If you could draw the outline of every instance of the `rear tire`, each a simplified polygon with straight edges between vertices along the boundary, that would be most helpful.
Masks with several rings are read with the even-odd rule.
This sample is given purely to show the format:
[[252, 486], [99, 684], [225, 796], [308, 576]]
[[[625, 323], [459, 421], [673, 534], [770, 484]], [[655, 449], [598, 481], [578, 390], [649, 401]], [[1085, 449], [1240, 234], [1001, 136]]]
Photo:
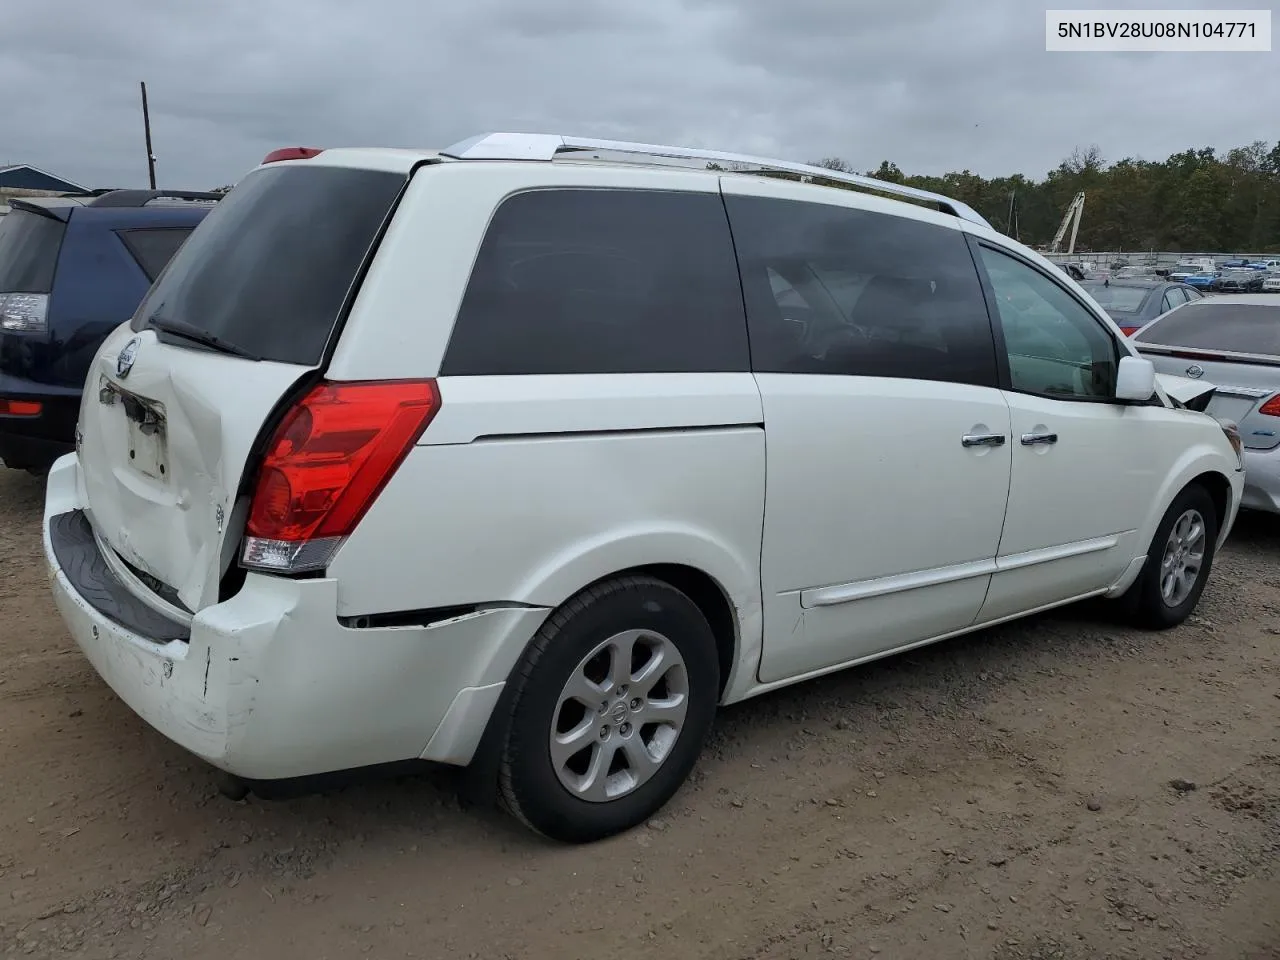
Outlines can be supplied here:
[[513, 673], [514, 691], [500, 754], [498, 782], [500, 803], [530, 828], [552, 839], [575, 843], [592, 842], [626, 830], [653, 816], [680, 788], [695, 764], [713, 720], [719, 694], [719, 665], [714, 635], [703, 613], [687, 595], [661, 580], [644, 576], [625, 576], [591, 586], [562, 605], [544, 623]]
[[1219, 528], [1216, 507], [1208, 492], [1198, 484], [1187, 487], [1173, 501], [1156, 531], [1139, 578], [1119, 600], [1137, 625], [1154, 630], [1170, 629], [1184, 622], [1196, 608], [1211, 571]]

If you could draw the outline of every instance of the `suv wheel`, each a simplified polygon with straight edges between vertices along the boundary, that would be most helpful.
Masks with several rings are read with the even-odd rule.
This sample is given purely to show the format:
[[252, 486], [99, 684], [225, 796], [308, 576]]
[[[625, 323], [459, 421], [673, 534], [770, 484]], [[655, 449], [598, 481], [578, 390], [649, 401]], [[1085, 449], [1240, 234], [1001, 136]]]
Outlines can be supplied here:
[[499, 792], [504, 806], [529, 827], [557, 841], [589, 842], [626, 830], [652, 816], [673, 796], [692, 770], [714, 717], [719, 691], [719, 669], [714, 635], [704, 615], [688, 596], [660, 579], [630, 575], [592, 586], [568, 601], [545, 622], [513, 674], [514, 689], [499, 766]]
[[1137, 580], [1121, 599], [1129, 607], [1139, 625], [1154, 629], [1165, 629], [1179, 625], [1187, 619], [1196, 607], [1210, 573], [1218, 534], [1217, 512], [1212, 499], [1203, 487], [1196, 485], [1184, 489], [1173, 501], [1155, 534], [1142, 572]]

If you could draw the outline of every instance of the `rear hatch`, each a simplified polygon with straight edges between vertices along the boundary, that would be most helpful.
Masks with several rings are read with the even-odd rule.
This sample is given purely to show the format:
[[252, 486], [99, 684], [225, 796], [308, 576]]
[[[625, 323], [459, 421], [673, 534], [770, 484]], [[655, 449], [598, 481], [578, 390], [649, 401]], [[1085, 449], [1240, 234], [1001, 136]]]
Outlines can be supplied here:
[[1134, 336], [1135, 346], [1164, 374], [1212, 383], [1215, 389], [1205, 412], [1237, 423], [1246, 448], [1268, 450], [1280, 446], [1280, 308], [1266, 304], [1223, 303], [1211, 298], [1181, 307], [1148, 325]]
[[249, 174], [200, 224], [159, 277], [130, 323], [113, 332], [96, 356], [86, 384], [77, 437], [89, 516], [100, 541], [163, 597], [193, 612], [217, 600], [220, 580], [235, 557], [248, 505], [244, 487], [259, 437], [295, 390], [315, 377], [381, 229], [406, 181], [405, 174], [303, 162], [265, 166]]

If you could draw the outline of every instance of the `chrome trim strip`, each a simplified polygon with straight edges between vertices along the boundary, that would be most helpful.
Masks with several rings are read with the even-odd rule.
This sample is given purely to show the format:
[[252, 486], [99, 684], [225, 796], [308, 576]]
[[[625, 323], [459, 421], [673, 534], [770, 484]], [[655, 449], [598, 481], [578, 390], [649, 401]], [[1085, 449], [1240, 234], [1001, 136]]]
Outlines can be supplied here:
[[799, 593], [802, 608], [829, 606], [990, 575], [1103, 551], [1115, 547], [1124, 533], [1034, 550], [988, 560], [975, 561], [915, 572], [803, 590]]

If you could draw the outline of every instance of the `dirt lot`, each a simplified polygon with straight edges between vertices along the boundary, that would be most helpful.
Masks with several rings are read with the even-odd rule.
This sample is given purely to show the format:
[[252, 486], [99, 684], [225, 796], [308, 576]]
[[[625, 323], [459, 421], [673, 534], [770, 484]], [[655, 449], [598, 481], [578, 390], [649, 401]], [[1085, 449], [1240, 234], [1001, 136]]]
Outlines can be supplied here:
[[1082, 609], [977, 635], [726, 710], [692, 784], [648, 827], [591, 848], [564, 848], [541, 842], [495, 813], [459, 809], [446, 772], [289, 801], [233, 803], [216, 793], [214, 774], [138, 721], [94, 675], [65, 636], [47, 594], [38, 540], [40, 490], [36, 481], [0, 472], [0, 956], [195, 958], [671, 958], [901, 957], [908, 958], [1280, 958], [1280, 522], [1244, 516], [1192, 624], [1163, 635], [1134, 634]]

